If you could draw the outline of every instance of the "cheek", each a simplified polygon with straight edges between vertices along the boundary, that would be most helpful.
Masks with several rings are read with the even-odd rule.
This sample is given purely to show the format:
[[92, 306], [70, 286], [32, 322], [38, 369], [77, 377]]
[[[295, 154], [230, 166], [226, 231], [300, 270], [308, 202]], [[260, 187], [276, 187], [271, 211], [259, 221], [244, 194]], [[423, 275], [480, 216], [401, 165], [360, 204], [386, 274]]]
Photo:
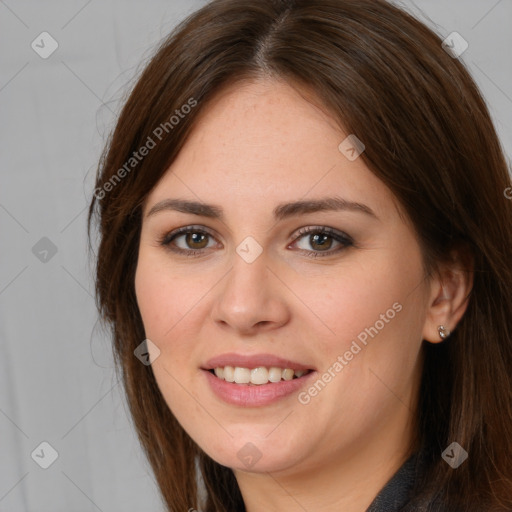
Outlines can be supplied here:
[[[374, 327], [382, 334], [404, 323], [404, 311], [410, 309], [409, 304], [415, 297], [415, 291], [421, 283], [422, 275], [421, 262], [413, 261], [383, 259], [381, 262], [374, 259], [370, 262], [353, 267], [346, 271], [342, 270], [317, 280], [302, 284], [301, 297], [304, 297], [304, 303], [316, 316], [315, 324], [325, 336], [323, 349], [333, 348], [338, 351], [348, 345], [359, 335], [362, 340], [370, 334], [365, 330]], [[316, 338], [322, 341], [322, 336]]]
[[206, 300], [205, 294], [215, 283], [215, 279], [210, 281], [211, 277], [191, 276], [191, 270], [182, 270], [170, 265], [168, 257], [164, 254], [160, 254], [152, 247], [143, 247], [140, 252], [135, 278], [135, 291], [146, 337], [158, 347], [160, 356], [153, 365], [153, 370], [160, 385], [176, 386], [177, 382], [168, 376], [170, 371], [173, 375], [180, 375], [180, 382], [187, 382], [196, 376], [189, 370], [201, 364], [201, 344], [191, 342], [191, 340], [200, 340], [206, 314], [205, 306]]
[[161, 337], [159, 332], [162, 327], [162, 323], [165, 318], [166, 302], [168, 299], [168, 290], [159, 281], [157, 273], [151, 266], [146, 263], [144, 258], [139, 257], [135, 278], [135, 289], [139, 310], [141, 314], [146, 336], [155, 341]]
[[[418, 251], [390, 252], [387, 256], [350, 267], [350, 272], [340, 273], [328, 280], [317, 282], [326, 292], [320, 292], [318, 287], [309, 286], [304, 295], [310, 299], [308, 304], [322, 320], [318, 333], [326, 332], [323, 336], [315, 336], [322, 372], [331, 372], [325, 378], [334, 384], [326, 384], [332, 391], [317, 399], [327, 403], [335, 398], [356, 415], [368, 414], [381, 408], [388, 398], [393, 396], [389, 389], [401, 396], [408, 394], [417, 369], [418, 355], [421, 345], [421, 334], [426, 313], [426, 299], [422, 261]], [[356, 414], [357, 404], [364, 404], [365, 413], [362, 409]]]
[[191, 376], [181, 371], [187, 366], [189, 355], [185, 349], [187, 337], [184, 333], [183, 328], [185, 324], [183, 321], [195, 301], [199, 300], [193, 295], [198, 295], [200, 290], [195, 294], [188, 278], [170, 277], [165, 264], [161, 258], [155, 257], [151, 250], [145, 250], [141, 248], [135, 276], [135, 289], [137, 300], [143, 323], [146, 337], [154, 343], [159, 349], [159, 355], [153, 362], [151, 367], [157, 383], [168, 406], [174, 413], [179, 412], [177, 417], [180, 422], [189, 417], [196, 417], [199, 412], [197, 405], [184, 390], [190, 387], [189, 380]]
[[138, 304], [147, 337], [158, 343], [164, 340], [167, 333], [183, 318], [187, 311], [187, 305], [192, 299], [193, 291], [190, 286], [185, 280], [177, 278], [170, 279], [165, 267], [158, 258], [152, 257], [151, 251], [147, 251], [142, 248], [139, 254], [139, 258], [135, 276], [135, 290]]

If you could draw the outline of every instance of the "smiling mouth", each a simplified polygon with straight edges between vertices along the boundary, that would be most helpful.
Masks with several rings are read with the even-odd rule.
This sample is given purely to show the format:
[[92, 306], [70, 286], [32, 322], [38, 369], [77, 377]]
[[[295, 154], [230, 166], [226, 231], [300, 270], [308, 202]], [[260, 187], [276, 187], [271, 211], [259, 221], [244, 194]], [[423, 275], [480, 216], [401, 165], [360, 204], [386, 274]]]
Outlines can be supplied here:
[[222, 367], [218, 367], [207, 370], [221, 380], [235, 384], [253, 386], [260, 386], [266, 384], [276, 383], [298, 379], [312, 372], [314, 370], [294, 370], [289, 368], [269, 367], [259, 367], [251, 369], [243, 367], [226, 366]]

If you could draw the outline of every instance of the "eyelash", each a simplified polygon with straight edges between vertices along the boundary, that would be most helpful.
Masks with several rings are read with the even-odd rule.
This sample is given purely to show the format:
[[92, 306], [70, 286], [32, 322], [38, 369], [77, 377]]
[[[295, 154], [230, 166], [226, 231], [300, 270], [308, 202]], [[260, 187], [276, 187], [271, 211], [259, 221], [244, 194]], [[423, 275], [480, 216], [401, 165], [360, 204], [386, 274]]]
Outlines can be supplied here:
[[[294, 243], [306, 235], [318, 234], [325, 235], [333, 239], [343, 246], [333, 251], [308, 251], [303, 249], [299, 249], [302, 253], [306, 253], [306, 256], [313, 258], [330, 256], [340, 252], [349, 247], [354, 246], [354, 242], [351, 237], [344, 233], [325, 226], [311, 226], [302, 228], [298, 231], [297, 235], [293, 242]], [[167, 248], [175, 253], [182, 254], [188, 257], [193, 257], [200, 256], [207, 249], [192, 249], [188, 250], [175, 247], [171, 247], [171, 243], [180, 235], [192, 233], [206, 235], [213, 238], [212, 234], [201, 228], [193, 226], [186, 226], [173, 231], [167, 234], [159, 240], [159, 244]]]

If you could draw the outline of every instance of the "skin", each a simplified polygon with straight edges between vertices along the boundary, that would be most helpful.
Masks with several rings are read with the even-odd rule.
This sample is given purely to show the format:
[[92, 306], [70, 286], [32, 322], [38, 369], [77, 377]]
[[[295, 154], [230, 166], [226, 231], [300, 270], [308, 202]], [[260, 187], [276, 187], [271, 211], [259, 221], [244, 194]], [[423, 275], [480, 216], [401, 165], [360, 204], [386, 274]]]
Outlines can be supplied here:
[[[438, 324], [453, 329], [464, 312], [470, 284], [456, 264], [442, 266], [438, 277], [426, 278], [415, 232], [385, 185], [365, 166], [362, 157], [350, 162], [337, 147], [349, 135], [304, 92], [281, 81], [263, 80], [232, 84], [206, 106], [184, 148], [145, 201], [135, 288], [146, 335], [161, 351], [151, 366], [166, 402], [187, 433], [216, 461], [233, 469], [249, 512], [290, 510], [362, 512], [411, 453], [421, 363], [420, 350], [423, 339], [439, 343]], [[381, 318], [397, 302], [403, 307], [307, 405], [299, 403], [296, 393], [265, 407], [246, 407], [227, 404], [212, 393], [200, 368], [211, 357], [228, 352], [246, 354], [269, 353], [311, 365], [320, 375], [348, 350], [358, 334]], [[302, 214], [276, 222], [272, 213], [277, 204], [304, 199], [317, 199], [334, 195], [369, 206], [376, 217], [357, 211], [331, 211]], [[146, 216], [155, 204], [172, 197], [219, 205], [225, 212], [223, 221], [168, 209]], [[183, 226], [198, 226], [212, 234], [205, 239], [180, 236], [170, 245], [185, 250], [203, 249], [198, 257], [175, 253], [159, 243], [168, 233]], [[321, 246], [309, 235], [297, 235], [298, 228], [326, 226], [351, 236], [355, 245], [345, 247], [329, 236]], [[264, 251], [251, 263], [247, 263], [235, 250], [248, 235], [254, 238]], [[261, 452], [261, 459], [249, 469], [236, 454], [249, 441]], [[316, 259], [307, 253], [321, 253]]]

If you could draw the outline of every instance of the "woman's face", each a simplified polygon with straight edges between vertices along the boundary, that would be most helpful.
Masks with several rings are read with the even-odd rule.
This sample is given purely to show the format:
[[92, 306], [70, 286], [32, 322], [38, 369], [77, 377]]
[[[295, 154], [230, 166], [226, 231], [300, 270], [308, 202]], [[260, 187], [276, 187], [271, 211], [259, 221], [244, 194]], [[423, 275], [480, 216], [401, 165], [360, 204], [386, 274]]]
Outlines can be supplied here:
[[[208, 106], [182, 150], [145, 202], [135, 286], [138, 302], [153, 359], [152, 369], [164, 399], [182, 426], [204, 451], [221, 464], [244, 472], [310, 470], [378, 452], [384, 456], [407, 450], [421, 367], [419, 356], [431, 290], [423, 272], [421, 252], [412, 227], [401, 217], [391, 192], [364, 164], [333, 120], [288, 85], [273, 80], [231, 85]], [[211, 373], [218, 366], [227, 380]]]

